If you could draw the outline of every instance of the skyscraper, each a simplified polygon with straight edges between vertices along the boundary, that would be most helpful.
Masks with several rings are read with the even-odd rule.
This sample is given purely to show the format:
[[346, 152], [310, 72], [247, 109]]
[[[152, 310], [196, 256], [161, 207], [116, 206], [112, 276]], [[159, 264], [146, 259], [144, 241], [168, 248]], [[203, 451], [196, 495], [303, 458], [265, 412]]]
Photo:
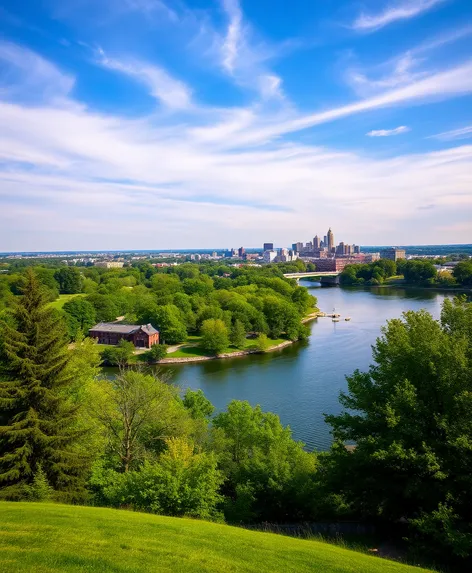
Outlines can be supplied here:
[[319, 249], [320, 247], [320, 240], [318, 236], [319, 235], [316, 235], [313, 240], [313, 245], [314, 249]]
[[331, 228], [329, 228], [327, 235], [327, 242], [328, 252], [331, 253], [335, 245], [334, 244], [334, 235], [331, 230]]
[[274, 244], [272, 243], [264, 243], [263, 246], [263, 251], [270, 251], [274, 249]]

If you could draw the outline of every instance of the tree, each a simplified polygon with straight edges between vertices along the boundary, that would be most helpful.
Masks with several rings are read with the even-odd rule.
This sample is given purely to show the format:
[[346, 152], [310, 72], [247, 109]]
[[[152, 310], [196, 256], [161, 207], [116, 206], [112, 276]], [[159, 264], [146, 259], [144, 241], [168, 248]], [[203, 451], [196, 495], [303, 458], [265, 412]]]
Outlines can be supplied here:
[[2, 327], [0, 362], [0, 495], [4, 498], [21, 498], [26, 490], [33, 482], [41, 467], [50, 486], [65, 499], [81, 499], [84, 494], [84, 474], [87, 470], [87, 457], [79, 447], [82, 434], [77, 428], [77, 409], [67, 398], [67, 392], [73, 384], [73, 377], [69, 367], [70, 355], [67, 348], [68, 341], [63, 321], [59, 313], [47, 307], [39, 281], [33, 272], [29, 271], [26, 276], [24, 294], [16, 300], [12, 312], [14, 326], [4, 321]]
[[93, 305], [88, 301], [81, 297], [76, 297], [65, 303], [63, 307], [64, 312], [75, 319], [81, 331], [85, 334], [87, 334], [89, 329], [96, 324], [96, 314]]
[[270, 345], [270, 342], [266, 334], [262, 333], [261, 333], [256, 340], [256, 347], [258, 351], [263, 352], [267, 351]]
[[188, 388], [183, 399], [183, 404], [191, 414], [192, 418], [208, 420], [214, 412], [214, 406], [206, 397], [201, 389], [194, 391]]
[[232, 345], [236, 347], [236, 348], [240, 348], [244, 347], [246, 338], [246, 331], [243, 324], [240, 320], [236, 320], [232, 326], [231, 329], [229, 338]]
[[106, 362], [112, 366], [123, 366], [127, 365], [130, 361], [134, 353], [135, 348], [132, 342], [123, 339], [118, 342], [117, 346], [109, 347], [105, 348], [102, 353], [102, 359]]
[[216, 354], [225, 349], [229, 345], [228, 330], [224, 322], [219, 319], [209, 319], [204, 321], [201, 328], [202, 344], [203, 348]]
[[54, 277], [59, 285], [59, 289], [62, 294], [74, 294], [82, 292], [83, 281], [82, 276], [79, 270], [75, 267], [62, 267], [55, 272]]
[[113, 382], [102, 380], [96, 388], [96, 398], [90, 405], [93, 414], [106, 432], [108, 441], [108, 448], [114, 468], [125, 473], [133, 469], [139, 468], [143, 461], [153, 457], [151, 453], [161, 450], [166, 439], [184, 434], [188, 428], [189, 415], [178, 396], [178, 389], [151, 375], [146, 375], [138, 371], [128, 370], [121, 372]]
[[466, 286], [472, 286], [472, 261], [470, 260], [468, 261], [464, 261], [460, 262], [454, 267], [453, 272], [453, 277], [457, 280], [459, 284]]
[[216, 456], [212, 453], [195, 453], [193, 444], [184, 438], [168, 438], [166, 442], [166, 449], [155, 462], [146, 461], [140, 469], [120, 476], [109, 470], [98, 469], [92, 479], [92, 484], [98, 491], [100, 501], [113, 506], [130, 505], [138, 510], [173, 516], [187, 516], [195, 518], [221, 520], [217, 507], [222, 500], [219, 490], [224, 478], [222, 474], [217, 468]]
[[114, 300], [110, 295], [106, 295], [98, 293], [93, 293], [88, 295], [85, 300], [91, 303], [95, 310], [96, 316], [96, 320], [99, 322], [105, 322], [114, 321], [119, 315], [119, 310]]
[[229, 499], [226, 505], [226, 515], [231, 521], [252, 520], [259, 521], [263, 520], [280, 521], [306, 519], [312, 517], [311, 512], [312, 500], [315, 486], [314, 477], [316, 466], [316, 456], [303, 451], [303, 443], [292, 440], [290, 427], [283, 427], [278, 416], [272, 413], [264, 413], [259, 406], [253, 407], [247, 402], [233, 400], [228, 406], [227, 411], [219, 413], [213, 420], [213, 426], [224, 435], [217, 446], [220, 459], [220, 467], [228, 478], [224, 488]]
[[150, 349], [150, 350], [145, 353], [145, 357], [146, 361], [152, 364], [158, 362], [167, 356], [167, 345], [163, 344], [154, 344]]
[[[391, 522], [401, 518], [410, 520], [429, 541], [431, 548], [438, 548], [439, 538], [444, 552], [460, 554], [466, 545], [472, 552], [472, 502], [470, 498], [472, 483], [472, 419], [470, 415], [472, 404], [472, 348], [471, 305], [461, 300], [445, 303], [440, 324], [424, 311], [404, 313], [403, 318], [389, 321], [373, 349], [374, 364], [364, 373], [357, 371], [347, 378], [349, 392], [341, 394], [340, 402], [345, 409], [341, 414], [325, 417], [333, 429], [336, 441], [329, 458], [329, 472], [332, 489], [344, 492], [347, 501], [358, 515], [382, 518]], [[343, 445], [347, 440], [357, 443], [353, 452], [347, 452]], [[443, 535], [447, 527], [454, 529], [450, 535]]]

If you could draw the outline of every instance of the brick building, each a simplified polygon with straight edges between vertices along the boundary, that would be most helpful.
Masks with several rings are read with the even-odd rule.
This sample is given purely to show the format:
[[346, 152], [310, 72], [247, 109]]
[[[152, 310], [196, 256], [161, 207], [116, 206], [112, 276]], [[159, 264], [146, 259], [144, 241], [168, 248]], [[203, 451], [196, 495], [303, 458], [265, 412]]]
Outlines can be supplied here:
[[89, 336], [97, 339], [99, 344], [117, 345], [122, 339], [132, 342], [135, 347], [145, 348], [149, 348], [154, 345], [159, 343], [159, 331], [154, 328], [151, 324], [143, 325], [130, 325], [118, 323], [99, 323], [89, 330]]

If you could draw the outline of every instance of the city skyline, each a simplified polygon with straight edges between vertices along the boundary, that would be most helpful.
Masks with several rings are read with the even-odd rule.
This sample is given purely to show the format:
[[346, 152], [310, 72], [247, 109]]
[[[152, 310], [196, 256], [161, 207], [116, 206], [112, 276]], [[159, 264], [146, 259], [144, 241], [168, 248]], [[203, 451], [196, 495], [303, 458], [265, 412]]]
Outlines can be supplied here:
[[283, 2], [236, 0], [69, 0], [25, 1], [0, 7], [0, 251], [185, 249], [194, 246], [211, 249], [220, 244], [262, 245], [268, 236], [278, 245], [290, 245], [297, 236], [313, 239], [312, 230], [325, 228], [325, 220], [361, 245], [470, 243], [472, 239], [472, 4], [467, 0], [410, 0], [405, 10], [405, 0], [341, 0], [333, 4], [301, 0], [293, 11]]

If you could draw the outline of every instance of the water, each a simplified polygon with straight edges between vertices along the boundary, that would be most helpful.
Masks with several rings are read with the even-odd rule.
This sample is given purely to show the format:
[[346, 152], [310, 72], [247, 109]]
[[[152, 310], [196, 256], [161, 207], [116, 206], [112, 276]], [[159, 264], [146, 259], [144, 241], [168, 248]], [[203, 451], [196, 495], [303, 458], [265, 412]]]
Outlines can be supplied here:
[[422, 290], [404, 290], [385, 288], [375, 288], [368, 290], [349, 290], [338, 288], [321, 288], [317, 283], [300, 282], [318, 297], [318, 308], [329, 313], [335, 308], [343, 317], [350, 316], [352, 320], [333, 323], [330, 318], [320, 318], [310, 324], [311, 335], [306, 343], [297, 343], [278, 352], [260, 355], [190, 364], [168, 365], [165, 370], [171, 373], [173, 382], [183, 387], [201, 388], [217, 409], [224, 409], [232, 399], [247, 400], [253, 405], [260, 404], [264, 410], [275, 412], [280, 416], [282, 423], [290, 425], [295, 438], [303, 441], [309, 449], [326, 450], [331, 442], [329, 427], [324, 423], [323, 413], [337, 413], [341, 410], [338, 401], [339, 392], [347, 388], [345, 377], [357, 368], [365, 370], [371, 362], [371, 346], [380, 334], [380, 329], [387, 319], [399, 317], [403, 311], [425, 309], [438, 319], [445, 294]]

